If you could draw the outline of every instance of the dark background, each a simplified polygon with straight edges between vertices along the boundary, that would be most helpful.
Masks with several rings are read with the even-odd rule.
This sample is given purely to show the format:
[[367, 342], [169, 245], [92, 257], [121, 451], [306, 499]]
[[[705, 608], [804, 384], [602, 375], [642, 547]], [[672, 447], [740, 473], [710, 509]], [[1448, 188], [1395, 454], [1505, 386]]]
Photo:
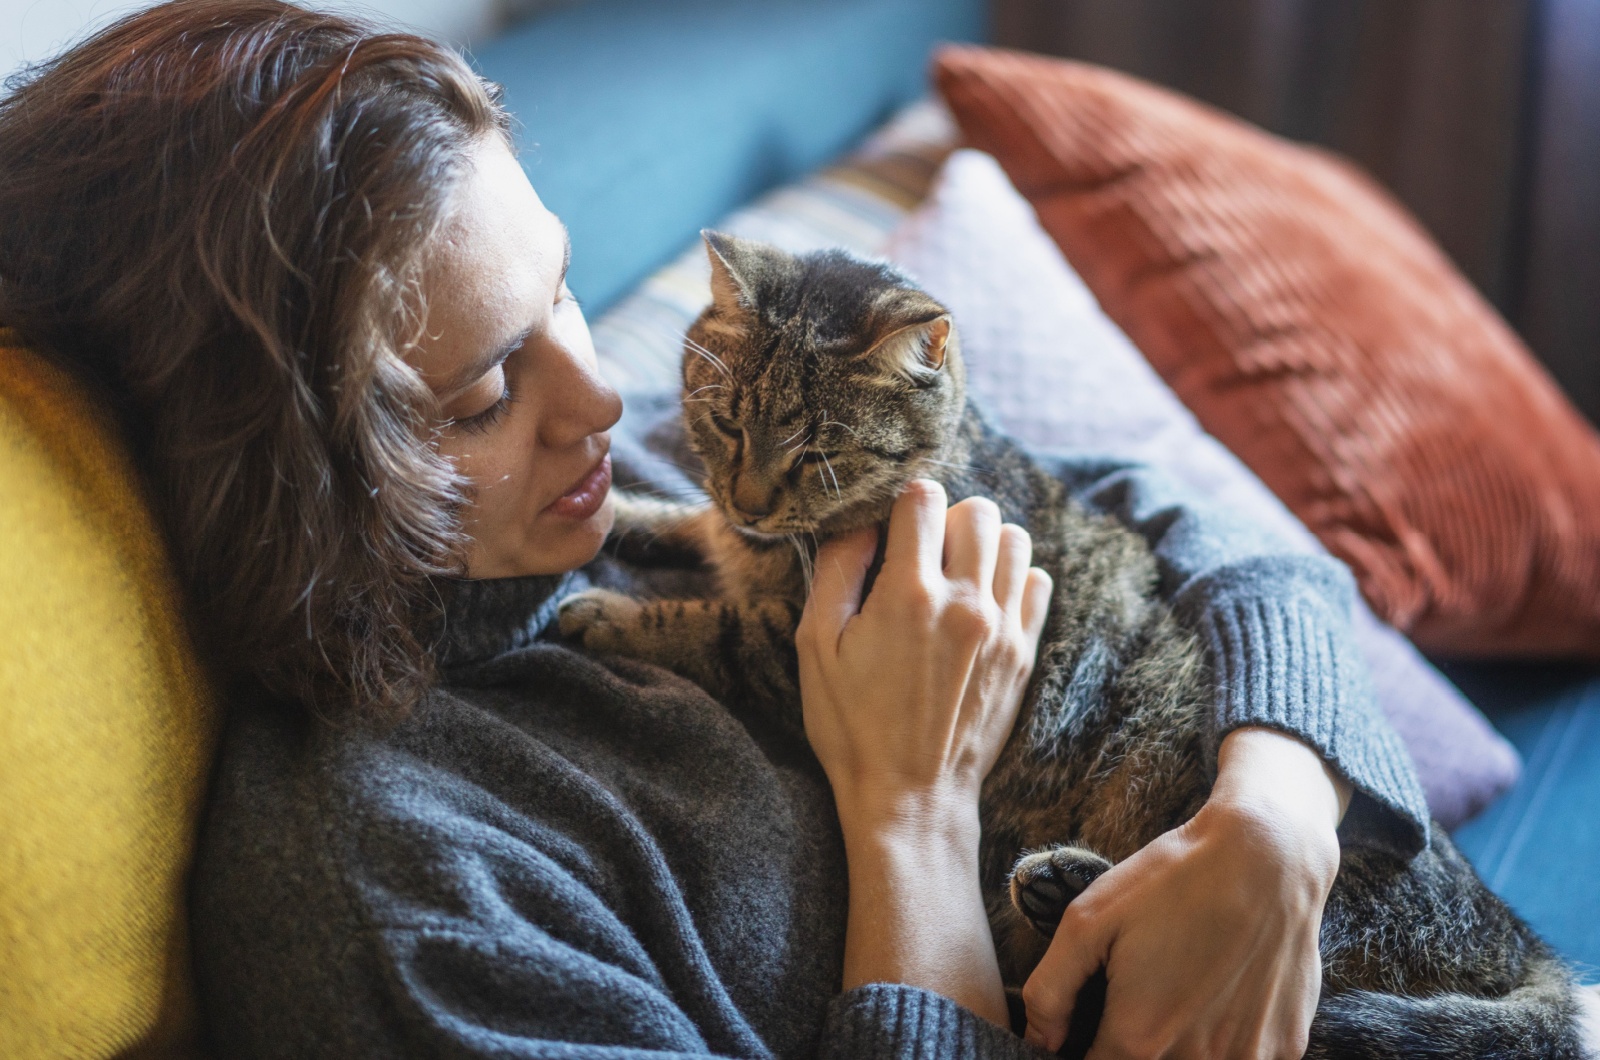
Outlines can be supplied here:
[[994, 43], [1105, 64], [1184, 91], [1286, 136], [1330, 146], [1359, 162], [1412, 209], [1485, 296], [1510, 320], [1592, 422], [1600, 422], [1600, 0], [991, 0]]

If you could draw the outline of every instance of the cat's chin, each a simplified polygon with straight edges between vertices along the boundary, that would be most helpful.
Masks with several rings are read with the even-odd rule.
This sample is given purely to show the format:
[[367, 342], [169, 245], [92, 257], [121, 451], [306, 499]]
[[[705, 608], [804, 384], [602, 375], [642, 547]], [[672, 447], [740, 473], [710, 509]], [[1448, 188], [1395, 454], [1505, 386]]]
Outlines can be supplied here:
[[730, 521], [730, 525], [738, 534], [747, 539], [758, 542], [767, 543], [783, 541], [787, 540], [795, 534], [808, 532], [810, 528], [798, 527], [791, 529], [776, 528], [772, 529], [766, 529], [737, 524]]
[[729, 526], [746, 539], [756, 542], [769, 543], [789, 540], [796, 536], [807, 536], [816, 541], [825, 540], [857, 529], [882, 526], [887, 520], [893, 502], [886, 504], [876, 503], [862, 504], [846, 509], [827, 513], [820, 518], [812, 520], [793, 520], [777, 525], [750, 525], [742, 522], [721, 505], [717, 505]]

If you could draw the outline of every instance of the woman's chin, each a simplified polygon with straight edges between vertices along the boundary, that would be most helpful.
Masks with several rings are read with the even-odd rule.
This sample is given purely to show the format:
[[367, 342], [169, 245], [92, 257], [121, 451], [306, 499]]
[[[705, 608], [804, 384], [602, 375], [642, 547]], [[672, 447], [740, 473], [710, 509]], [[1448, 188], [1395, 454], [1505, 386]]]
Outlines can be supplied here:
[[468, 577], [478, 579], [557, 574], [574, 570], [590, 562], [598, 555], [615, 520], [615, 501], [609, 491], [604, 501], [590, 516], [579, 520], [542, 511], [536, 518], [521, 548], [490, 556], [469, 556]]

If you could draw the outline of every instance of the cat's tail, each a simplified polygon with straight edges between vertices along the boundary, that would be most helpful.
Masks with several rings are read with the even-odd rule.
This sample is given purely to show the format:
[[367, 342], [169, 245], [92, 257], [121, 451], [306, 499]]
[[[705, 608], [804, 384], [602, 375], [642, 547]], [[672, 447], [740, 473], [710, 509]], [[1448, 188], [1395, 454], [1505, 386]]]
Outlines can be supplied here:
[[1323, 996], [1313, 1023], [1306, 1060], [1516, 1060], [1600, 1060], [1584, 1029], [1583, 997], [1564, 967], [1548, 952], [1530, 960], [1522, 984], [1497, 999], [1444, 992], [1425, 999], [1364, 990]]

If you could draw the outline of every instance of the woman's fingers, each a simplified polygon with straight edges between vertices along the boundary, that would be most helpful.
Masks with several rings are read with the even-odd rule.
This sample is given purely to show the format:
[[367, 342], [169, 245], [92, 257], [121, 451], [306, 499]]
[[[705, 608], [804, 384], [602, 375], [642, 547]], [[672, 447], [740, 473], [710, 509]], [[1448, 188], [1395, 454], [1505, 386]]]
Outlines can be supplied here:
[[1074, 914], [1074, 906], [1069, 906], [1044, 956], [1021, 990], [1026, 1012], [1026, 1040], [1051, 1052], [1057, 1051], [1065, 1040], [1078, 993], [1091, 976], [1104, 965], [1109, 946], [1096, 935], [1094, 922], [1088, 917]]
[[946, 519], [942, 568], [946, 577], [953, 581], [963, 581], [975, 585], [980, 593], [988, 597], [993, 591], [996, 564], [1001, 541], [1001, 520], [998, 506], [988, 498], [974, 497], [962, 501], [948, 509]]
[[872, 528], [866, 528], [838, 536], [822, 544], [817, 552], [812, 590], [803, 612], [797, 639], [815, 634], [823, 645], [835, 645], [844, 627], [860, 610], [864, 581], [876, 548], [877, 534]]
[[946, 517], [947, 495], [942, 485], [932, 480], [917, 478], [906, 485], [893, 505], [890, 515], [883, 568], [879, 580], [892, 586], [910, 580], [932, 584], [940, 574]]
[[1021, 625], [1033, 644], [1037, 644], [1046, 620], [1053, 592], [1053, 579], [1043, 568], [1033, 567], [1028, 570], [1021, 605]]
[[993, 588], [993, 597], [1007, 615], [1018, 615], [1021, 607], [1032, 550], [1031, 538], [1022, 527], [1007, 522], [1001, 526]]

